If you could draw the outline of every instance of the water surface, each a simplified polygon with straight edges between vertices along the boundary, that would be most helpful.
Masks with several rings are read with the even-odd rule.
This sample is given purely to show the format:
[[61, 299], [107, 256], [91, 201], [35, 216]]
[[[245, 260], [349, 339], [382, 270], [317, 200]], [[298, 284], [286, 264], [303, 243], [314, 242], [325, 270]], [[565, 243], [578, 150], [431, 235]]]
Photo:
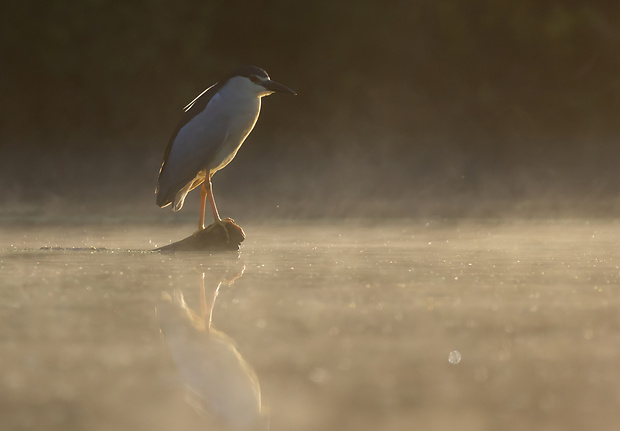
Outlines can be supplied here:
[[239, 253], [160, 254], [148, 251], [191, 234], [192, 226], [155, 225], [5, 226], [0, 234], [1, 305], [0, 348], [0, 409], [4, 429], [88, 430], [131, 429], [170, 430], [219, 429], [324, 430], [448, 430], [552, 430], [615, 429], [620, 419], [620, 320], [618, 316], [620, 272], [620, 225], [611, 221], [569, 221], [460, 222], [413, 221], [255, 224], [244, 227], [248, 236]]

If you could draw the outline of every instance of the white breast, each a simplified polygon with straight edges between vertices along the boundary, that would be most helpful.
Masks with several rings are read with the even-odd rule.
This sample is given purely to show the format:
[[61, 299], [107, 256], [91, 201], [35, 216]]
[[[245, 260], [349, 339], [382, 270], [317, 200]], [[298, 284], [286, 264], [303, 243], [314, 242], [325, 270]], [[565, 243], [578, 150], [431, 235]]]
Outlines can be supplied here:
[[233, 78], [219, 91], [218, 108], [224, 113], [228, 127], [227, 136], [222, 146], [208, 166], [209, 171], [213, 173], [221, 169], [231, 162], [234, 157], [246, 138], [252, 130], [259, 116], [261, 105], [261, 101], [253, 89], [249, 88], [250, 81], [244, 78]]

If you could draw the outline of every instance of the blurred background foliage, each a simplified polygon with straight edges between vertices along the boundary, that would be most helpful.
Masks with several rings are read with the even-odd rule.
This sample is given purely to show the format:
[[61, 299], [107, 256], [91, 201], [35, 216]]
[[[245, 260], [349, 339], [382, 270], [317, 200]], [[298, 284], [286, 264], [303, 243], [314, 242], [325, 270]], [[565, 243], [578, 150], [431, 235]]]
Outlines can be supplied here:
[[[256, 0], [251, 2], [211, 1], [29, 0], [3, 3], [0, 17], [1, 69], [0, 142], [2, 149], [2, 179], [14, 201], [32, 198], [49, 183], [58, 184], [57, 195], [89, 176], [79, 169], [95, 169], [101, 182], [138, 181], [145, 176], [152, 183], [163, 151], [186, 102], [240, 64], [254, 64], [265, 68], [274, 79], [298, 91], [298, 98], [274, 96], [265, 101], [259, 125], [240, 154], [235, 176], [252, 176], [282, 199], [295, 199], [298, 188], [316, 183], [315, 202], [325, 199], [325, 188], [338, 183], [329, 214], [390, 213], [390, 203], [405, 202], [395, 214], [417, 214], [417, 203], [441, 198], [459, 207], [476, 199], [550, 202], [557, 195], [571, 208], [580, 208], [582, 197], [593, 198], [605, 214], [618, 209], [617, 139], [620, 102], [620, 3], [538, 0], [504, 0], [324, 1], [305, 2]], [[375, 211], [341, 201], [361, 201], [368, 196], [384, 201]], [[51, 160], [45, 181], [25, 173]], [[222, 187], [242, 194], [232, 176]], [[313, 214], [319, 210], [292, 209], [293, 214]], [[286, 191], [275, 185], [284, 179], [291, 180]], [[72, 158], [87, 166], [78, 169]]]

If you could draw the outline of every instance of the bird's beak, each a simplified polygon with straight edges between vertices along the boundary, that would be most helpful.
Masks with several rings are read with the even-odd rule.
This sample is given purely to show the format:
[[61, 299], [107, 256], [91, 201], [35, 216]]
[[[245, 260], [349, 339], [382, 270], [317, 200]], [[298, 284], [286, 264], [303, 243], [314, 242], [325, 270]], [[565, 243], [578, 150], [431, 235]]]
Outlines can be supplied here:
[[286, 93], [294, 95], [297, 95], [297, 93], [291, 89], [281, 84], [271, 80], [267, 80], [262, 82], [262, 86], [266, 89], [273, 92], [279, 92]]

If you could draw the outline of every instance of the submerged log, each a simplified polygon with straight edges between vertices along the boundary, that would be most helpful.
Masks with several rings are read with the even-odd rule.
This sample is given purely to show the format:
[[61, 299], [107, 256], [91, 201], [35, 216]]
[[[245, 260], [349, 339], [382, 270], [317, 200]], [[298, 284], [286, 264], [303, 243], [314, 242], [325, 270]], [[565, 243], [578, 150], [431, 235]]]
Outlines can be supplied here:
[[219, 223], [214, 223], [203, 229], [197, 231], [190, 236], [184, 239], [156, 249], [155, 251], [169, 252], [188, 251], [238, 251], [240, 247], [240, 243], [246, 238], [242, 228], [237, 225], [230, 219], [226, 219]]

